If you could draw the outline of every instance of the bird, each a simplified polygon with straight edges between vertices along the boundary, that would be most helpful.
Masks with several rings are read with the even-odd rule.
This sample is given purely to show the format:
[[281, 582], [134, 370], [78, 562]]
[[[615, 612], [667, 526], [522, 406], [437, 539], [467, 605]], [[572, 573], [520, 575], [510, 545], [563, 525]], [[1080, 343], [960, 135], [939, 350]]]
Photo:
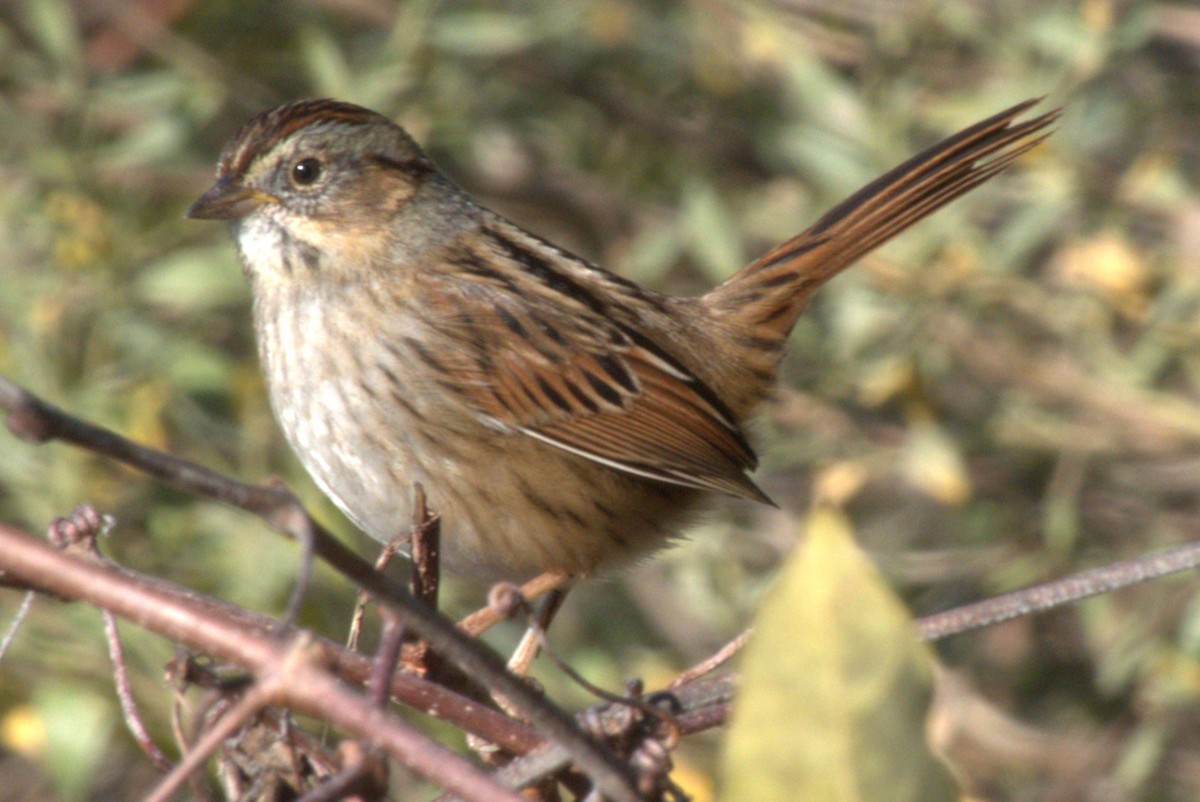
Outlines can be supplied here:
[[1025, 101], [955, 133], [870, 182], [794, 236], [756, 259], [701, 296], [666, 295], [603, 269], [486, 208], [440, 171], [405, 130], [384, 115], [344, 101], [314, 99], [292, 102], [257, 114], [225, 145], [213, 183], [186, 212], [190, 218], [228, 221], [250, 289], [257, 346], [271, 407], [296, 456], [324, 493], [363, 531], [382, 542], [404, 533], [412, 516], [412, 483], [420, 482], [442, 521], [442, 565], [452, 572], [480, 578], [518, 580], [545, 573], [575, 578], [608, 571], [652, 553], [683, 533], [690, 518], [713, 493], [772, 504], [750, 475], [759, 463], [746, 429], [758, 405], [771, 394], [793, 325], [817, 288], [877, 246], [1001, 172], [1048, 136], [1059, 109], [1021, 120], [1040, 99]]

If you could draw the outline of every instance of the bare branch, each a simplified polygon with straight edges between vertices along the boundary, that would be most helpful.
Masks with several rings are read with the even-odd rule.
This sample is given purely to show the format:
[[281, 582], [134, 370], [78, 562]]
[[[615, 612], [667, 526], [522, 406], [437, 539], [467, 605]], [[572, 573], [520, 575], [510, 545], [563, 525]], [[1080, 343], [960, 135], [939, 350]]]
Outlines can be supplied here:
[[[694, 681], [669, 692], [675, 704], [672, 715], [680, 736], [688, 735], [722, 726], [726, 721], [735, 695], [735, 680], [728, 676]], [[498, 770], [494, 776], [509, 787], [526, 787], [560, 774], [571, 766], [571, 756], [558, 745], [550, 743], [540, 746]], [[624, 718], [629, 708], [624, 704], [603, 703], [580, 713], [581, 718], [598, 720], [599, 724], [592, 729], [610, 729], [607, 720], [611, 718]], [[451, 802], [453, 795], [447, 793], [437, 802]]]
[[[541, 740], [529, 727], [440, 686], [402, 672], [391, 676], [391, 695], [411, 708], [436, 717], [450, 724], [499, 744], [511, 751], [522, 753], [540, 744]], [[109, 568], [135, 589], [140, 586], [151, 587], [195, 615], [205, 616], [222, 626], [238, 628], [248, 636], [259, 639], [269, 637], [275, 630], [275, 622], [269, 618], [143, 574], [136, 573], [110, 564]], [[374, 661], [330, 641], [322, 640], [316, 643], [324, 650], [323, 659], [344, 681], [366, 684]], [[208, 640], [169, 632], [159, 632], [183, 646], [221, 657]], [[82, 590], [73, 597], [86, 602], [93, 600]], [[0, 568], [6, 564], [5, 555], [0, 553]]]
[[472, 800], [505, 800], [520, 802], [520, 797], [503, 788], [469, 763], [396, 718], [379, 710], [362, 694], [353, 692], [330, 674], [321, 658], [322, 650], [313, 646], [307, 637], [291, 638], [289, 643], [270, 639], [182, 601], [148, 583], [134, 583], [128, 575], [109, 566], [62, 552], [20, 531], [0, 524], [0, 560], [5, 568], [27, 582], [65, 598], [87, 601], [179, 642], [199, 644], [219, 658], [243, 666], [264, 678], [285, 676], [287, 680], [268, 684], [273, 700], [305, 714], [315, 715], [355, 736], [373, 740], [394, 759], [437, 784]]
[[[468, 675], [477, 678], [512, 702], [515, 709], [555, 742], [511, 763], [496, 776], [520, 783], [538, 781], [574, 763], [594, 777], [612, 799], [637, 800], [630, 773], [612, 754], [581, 733], [571, 718], [504, 672], [498, 657], [461, 634], [445, 620], [349, 551], [314, 522], [285, 488], [245, 485], [186, 461], [138, 446], [116, 434], [71, 417], [0, 377], [0, 408], [7, 410], [6, 424], [17, 435], [36, 441], [62, 439], [129, 464], [180, 489], [228, 503], [258, 515], [274, 527], [302, 541], [311, 541], [314, 552], [396, 612], [402, 623]], [[1200, 566], [1200, 544], [1194, 543], [1161, 553], [1118, 563], [920, 619], [916, 624], [922, 639], [934, 640]], [[392, 677], [392, 693], [418, 709], [438, 709], [440, 715], [478, 736], [521, 755], [537, 745], [539, 740], [518, 723], [451, 692], [402, 673]], [[680, 700], [679, 731], [683, 735], [722, 724], [727, 716], [733, 688], [727, 679], [696, 680], [737, 648], [738, 641], [678, 679], [671, 689]], [[239, 629], [260, 639], [271, 632], [271, 621], [193, 594], [186, 596], [188, 616], [216, 614], [227, 635]], [[2, 547], [8, 536], [25, 536], [0, 526], [0, 571], [8, 583], [26, 582], [68, 598], [83, 598], [109, 610], [107, 604], [80, 593], [61, 592], [42, 576], [31, 580], [15, 563], [15, 552]], [[211, 630], [172, 630], [182, 622], [159, 622], [163, 634], [243, 665], [247, 663], [223, 653], [228, 646]], [[344, 677], [363, 683], [370, 674], [370, 660], [323, 643], [331, 665]], [[489, 608], [463, 623], [469, 631], [479, 631], [500, 616]], [[131, 586], [145, 593], [166, 593], [165, 586], [145, 577], [135, 577]], [[546, 576], [527, 586], [531, 596], [546, 589]], [[125, 572], [114, 575], [128, 582], [135, 576]], [[130, 610], [132, 620], [148, 625]]]
[[385, 604], [391, 606], [413, 632], [469, 676], [477, 677], [493, 691], [503, 695], [518, 713], [549, 738], [568, 748], [579, 768], [589, 775], [613, 802], [636, 802], [639, 798], [631, 772], [606, 749], [580, 731], [574, 719], [506, 669], [503, 661], [486, 647], [461, 632], [449, 620], [415, 600], [405, 588], [382, 575], [316, 523], [287, 489], [250, 485], [232, 480], [202, 466], [138, 445], [113, 432], [78, 419], [45, 402], [6, 379], [0, 378], [0, 408], [7, 410], [6, 424], [13, 433], [39, 443], [58, 438], [121, 461], [184, 491], [218, 500], [258, 515], [270, 525], [303, 543], [312, 542], [314, 553]]
[[1150, 580], [1200, 567], [1200, 542], [1193, 542], [1166, 551], [1115, 563], [1082, 572], [1065, 578], [1037, 585], [918, 619], [917, 626], [922, 639], [932, 641], [982, 628], [1017, 617], [1036, 613]]

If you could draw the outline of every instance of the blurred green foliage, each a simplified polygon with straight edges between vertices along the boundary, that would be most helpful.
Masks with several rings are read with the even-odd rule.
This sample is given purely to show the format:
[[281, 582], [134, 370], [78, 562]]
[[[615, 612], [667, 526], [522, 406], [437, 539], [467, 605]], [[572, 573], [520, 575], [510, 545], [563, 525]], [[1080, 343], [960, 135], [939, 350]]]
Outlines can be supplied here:
[[[783, 388], [761, 418], [762, 482], [782, 511], [722, 505], [682, 545], [630, 571], [582, 586], [552, 633], [579, 671], [610, 688], [637, 674], [654, 686], [747, 623], [778, 560], [792, 548], [815, 487], [842, 502], [862, 541], [919, 615], [1200, 535], [1200, 289], [1193, 255], [1200, 247], [1200, 13], [1187, 4], [1106, 0], [874, 0], [862, 3], [694, 0], [237, 2], [28, 0], [0, 7], [0, 371], [73, 412], [250, 481], [278, 474], [349, 538], [355, 536], [304, 478], [273, 425], [256, 368], [244, 286], [225, 232], [180, 217], [206, 183], [222, 143], [250, 113], [288, 98], [332, 94], [398, 118], [462, 185], [526, 226], [628, 276], [675, 292], [700, 292], [923, 144], [1034, 94], [1067, 109], [1056, 135], [1007, 175], [951, 206], [825, 288], [797, 330]], [[974, 793], [1002, 799], [1188, 800], [1200, 794], [1200, 604], [1191, 581], [1162, 581], [944, 644], [940, 654], [968, 690], [945, 713], [943, 733]], [[246, 516], [171, 492], [115, 466], [58, 445], [39, 448], [0, 435], [0, 519], [34, 530], [86, 500], [119, 521], [105, 547], [120, 562], [267, 612], [278, 612], [295, 571], [295, 549]], [[41, 600], [0, 668], [0, 784], [23, 798], [126, 798], [145, 788], [149, 775], [119, 724], [97, 613]], [[167, 738], [169, 693], [159, 682], [171, 646], [126, 627], [135, 692], [155, 733]], [[304, 623], [336, 638], [345, 626], [352, 592], [322, 571], [304, 613]], [[689, 739], [679, 755], [679, 778], [701, 799], [711, 798], [716, 737]], [[65, 756], [55, 729], [72, 705], [93, 735]], [[550, 670], [539, 675], [556, 698], [583, 705], [588, 699]], [[453, 586], [449, 606], [457, 612], [480, 600], [481, 588]], [[7, 620], [20, 599], [0, 594], [0, 620]]]

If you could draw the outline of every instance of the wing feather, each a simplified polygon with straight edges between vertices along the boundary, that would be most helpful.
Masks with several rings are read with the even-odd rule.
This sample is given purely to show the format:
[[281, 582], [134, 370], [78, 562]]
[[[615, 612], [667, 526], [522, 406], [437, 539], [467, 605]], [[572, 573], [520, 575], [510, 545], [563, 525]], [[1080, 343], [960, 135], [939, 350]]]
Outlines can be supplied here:
[[[746, 475], [758, 462], [737, 421], [713, 391], [658, 342], [604, 314], [602, 293], [587, 294], [578, 271], [602, 271], [570, 259], [560, 251], [535, 248], [541, 241], [518, 231], [504, 231], [504, 245], [482, 253], [457, 253], [446, 260], [473, 266], [471, 283], [447, 279], [424, 284], [435, 295], [426, 301], [439, 312], [439, 328], [452, 342], [456, 385], [488, 419], [550, 444], [621, 471], [666, 482], [771, 503]], [[514, 295], [511, 274], [528, 268], [531, 258], [539, 259], [535, 275], [557, 271], [552, 279], [533, 286], [536, 297]], [[488, 282], [481, 268], [496, 272], [496, 280]]]

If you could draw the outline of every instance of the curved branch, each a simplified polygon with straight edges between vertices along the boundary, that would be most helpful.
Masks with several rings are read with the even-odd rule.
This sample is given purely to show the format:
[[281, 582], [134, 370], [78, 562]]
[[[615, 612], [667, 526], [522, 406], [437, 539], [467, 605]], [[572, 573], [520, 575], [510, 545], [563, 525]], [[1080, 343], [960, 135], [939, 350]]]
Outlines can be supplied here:
[[273, 697], [293, 710], [314, 715], [358, 737], [374, 740], [393, 758], [437, 784], [472, 800], [502, 800], [520, 802], [522, 797], [502, 787], [470, 763], [399, 720], [376, 708], [369, 699], [338, 681], [319, 661], [319, 650], [299, 649], [305, 659], [297, 659], [298, 645], [308, 638], [302, 634], [285, 641], [272, 639], [184, 602], [151, 583], [135, 583], [127, 574], [105, 564], [65, 553], [19, 530], [0, 524], [0, 565], [27, 584], [42, 588], [62, 598], [83, 600], [184, 644], [200, 644], [214, 656], [242, 666], [259, 675], [277, 678], [282, 671], [287, 673], [287, 682], [272, 681]]
[[568, 749], [579, 768], [593, 779], [606, 796], [616, 802], [637, 802], [640, 798], [630, 771], [605, 747], [581, 731], [573, 718], [509, 671], [501, 658], [457, 629], [451, 621], [415, 600], [406, 588], [375, 571], [372, 567], [313, 520], [286, 488], [255, 486], [233, 480], [201, 466], [139, 445], [111, 431], [73, 417], [0, 376], [0, 409], [7, 410], [7, 427], [18, 436], [38, 442], [59, 439], [115, 459], [186, 492], [217, 500], [256, 514], [274, 528], [307, 545], [328, 564], [394, 610], [406, 626], [468, 675], [477, 677], [491, 690], [504, 696], [516, 711], [547, 737]]

